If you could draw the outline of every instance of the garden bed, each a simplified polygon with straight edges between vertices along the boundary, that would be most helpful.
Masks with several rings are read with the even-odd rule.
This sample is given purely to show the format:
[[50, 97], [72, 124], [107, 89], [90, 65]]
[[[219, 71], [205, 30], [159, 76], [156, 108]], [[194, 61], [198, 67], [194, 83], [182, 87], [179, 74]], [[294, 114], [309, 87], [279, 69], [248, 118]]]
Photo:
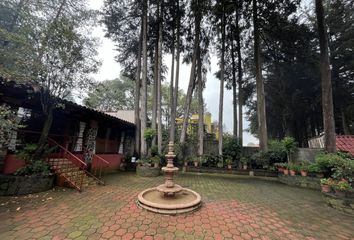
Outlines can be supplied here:
[[297, 175], [296, 176], [284, 175], [279, 175], [278, 178], [279, 181], [288, 185], [295, 186], [312, 189], [319, 190], [321, 189], [320, 183], [320, 179], [316, 177], [308, 177], [310, 176], [305, 177]]
[[38, 176], [17, 176], [4, 174], [0, 174], [0, 196], [4, 196], [21, 195], [35, 193], [49, 190], [53, 188], [55, 175], [46, 177]]
[[250, 175], [250, 171], [253, 171], [254, 176], [272, 177], [276, 177], [278, 176], [278, 172], [277, 171], [273, 171], [258, 169], [251, 170], [251, 169], [244, 170], [242, 169], [229, 169], [223, 168], [203, 167], [199, 167], [187, 166], [186, 168], [186, 172], [190, 172], [207, 173], [229, 174], [240, 175]]
[[324, 198], [326, 202], [329, 206], [342, 212], [350, 215], [354, 216], [354, 196], [340, 197], [332, 193], [323, 193]]
[[143, 166], [137, 165], [136, 170], [137, 175], [143, 177], [156, 177], [160, 175], [160, 168], [158, 167]]

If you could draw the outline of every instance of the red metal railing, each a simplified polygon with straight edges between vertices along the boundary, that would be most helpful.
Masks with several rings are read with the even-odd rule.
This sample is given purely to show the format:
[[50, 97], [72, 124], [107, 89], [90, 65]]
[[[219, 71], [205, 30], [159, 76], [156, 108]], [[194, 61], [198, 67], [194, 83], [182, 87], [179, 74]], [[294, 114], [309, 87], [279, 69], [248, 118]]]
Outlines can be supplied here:
[[[48, 144], [51, 146], [56, 146], [56, 152], [50, 154], [47, 160], [50, 164], [54, 171], [61, 176], [74, 187], [81, 192], [82, 191], [85, 174], [91, 177], [98, 183], [104, 185], [105, 183], [103, 177], [109, 164], [109, 162], [94, 153], [93, 156], [92, 162], [96, 161], [95, 162], [95, 166], [91, 169], [92, 173], [87, 170], [87, 164], [81, 159], [77, 156], [72, 153], [63, 146], [53, 139], [48, 137]], [[34, 134], [40, 134], [39, 132], [28, 130], [19, 130], [19, 132], [29, 133]], [[66, 158], [70, 163], [64, 163]], [[73, 171], [75, 166], [77, 171]], [[50, 135], [54, 137], [57, 135]]]
[[[88, 165], [54, 140], [48, 137], [48, 143], [55, 146], [59, 148], [59, 158], [54, 158], [52, 157], [47, 159], [54, 171], [79, 191], [81, 192], [83, 188], [83, 183], [85, 175], [85, 170]], [[66, 158], [70, 162], [70, 163], [66, 162]], [[77, 169], [73, 169], [73, 165]], [[54, 156], [58, 154], [53, 154]]]
[[99, 179], [101, 184], [105, 185], [104, 176], [108, 167], [109, 167], [109, 162], [104, 159], [101, 157], [95, 154], [93, 156], [92, 162], [93, 160], [93, 166], [91, 170], [92, 174], [97, 178]]
[[69, 160], [74, 164], [81, 169], [86, 169], [88, 165], [79, 158], [73, 154], [64, 147], [54, 140], [50, 138], [48, 138], [48, 142], [54, 144], [58, 147], [59, 147], [61, 156], [68, 159]]

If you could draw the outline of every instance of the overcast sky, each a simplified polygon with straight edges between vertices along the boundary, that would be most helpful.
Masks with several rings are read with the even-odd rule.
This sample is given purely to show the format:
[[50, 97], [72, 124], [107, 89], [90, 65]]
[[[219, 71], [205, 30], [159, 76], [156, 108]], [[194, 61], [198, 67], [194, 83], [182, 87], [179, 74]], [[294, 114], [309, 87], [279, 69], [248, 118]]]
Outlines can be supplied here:
[[[120, 65], [113, 59], [116, 54], [114, 44], [111, 40], [104, 37], [104, 33], [105, 29], [104, 26], [97, 26], [92, 33], [93, 36], [99, 38], [101, 43], [98, 51], [99, 53], [98, 58], [103, 63], [98, 73], [93, 76], [98, 81], [100, 81], [117, 78], [119, 76], [121, 69]], [[219, 69], [216, 56], [211, 56], [211, 70], [207, 75], [207, 80], [206, 87], [203, 94], [204, 99], [207, 106], [207, 111], [211, 112], [212, 116], [212, 121], [218, 121], [219, 89], [219, 81], [215, 78], [214, 73]], [[224, 103], [224, 126], [227, 128], [223, 131], [232, 132], [233, 126], [232, 120], [233, 116], [232, 112], [232, 91], [225, 90]], [[180, 86], [186, 93], [188, 85], [190, 70], [190, 66], [182, 64], [180, 68]], [[243, 132], [244, 144], [252, 143], [258, 144], [258, 140], [246, 131]], [[103, 0], [90, 0], [90, 8], [98, 10], [103, 6]], [[167, 66], [171, 66], [171, 55], [165, 54], [163, 61]], [[248, 128], [248, 122], [243, 118], [244, 125], [244, 129]], [[170, 71], [167, 77], [167, 79], [170, 79]]]

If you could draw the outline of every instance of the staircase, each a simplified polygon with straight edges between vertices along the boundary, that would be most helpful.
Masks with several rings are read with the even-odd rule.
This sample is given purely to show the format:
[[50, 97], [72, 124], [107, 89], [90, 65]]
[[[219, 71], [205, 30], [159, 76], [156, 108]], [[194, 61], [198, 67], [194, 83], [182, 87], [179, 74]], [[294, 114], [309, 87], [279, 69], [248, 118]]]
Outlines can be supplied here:
[[52, 157], [47, 158], [47, 161], [53, 171], [60, 177], [64, 178], [66, 182], [76, 189], [81, 192], [85, 188], [89, 186], [94, 185], [100, 184], [105, 185], [102, 175], [105, 171], [105, 167], [109, 166], [108, 162], [94, 154], [93, 157], [97, 161], [99, 161], [98, 168], [95, 168], [93, 173], [87, 171], [87, 164], [80, 159], [69, 151], [64, 147], [59, 144], [54, 140], [48, 137], [48, 143], [53, 146], [56, 146], [58, 151], [56, 155], [52, 155]]
[[86, 170], [83, 170], [78, 167], [73, 163], [67, 159], [65, 158], [50, 158], [48, 161], [49, 165], [50, 165], [52, 170], [59, 176], [63, 177], [70, 185], [80, 191], [89, 186], [94, 186], [101, 182], [100, 180], [96, 179], [91, 176], [88, 175]]

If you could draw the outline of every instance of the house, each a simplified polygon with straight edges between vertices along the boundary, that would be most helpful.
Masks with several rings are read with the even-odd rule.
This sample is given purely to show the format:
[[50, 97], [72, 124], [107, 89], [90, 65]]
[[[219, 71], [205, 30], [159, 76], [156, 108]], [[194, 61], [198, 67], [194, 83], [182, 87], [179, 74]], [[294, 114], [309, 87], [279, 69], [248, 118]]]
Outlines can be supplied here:
[[[110, 169], [118, 169], [124, 156], [133, 154], [135, 127], [134, 123], [126, 121], [117, 117], [80, 105], [70, 101], [61, 99], [59, 100], [60, 106], [55, 109], [53, 115], [53, 122], [49, 134], [49, 143], [57, 146], [59, 150], [54, 154], [56, 161], [68, 165], [73, 164], [79, 169], [86, 171], [85, 168], [89, 161], [93, 169], [99, 169], [103, 167]], [[5, 162], [4, 173], [12, 173], [24, 165], [23, 161], [16, 158], [15, 151], [27, 143], [35, 143], [38, 141], [45, 119], [42, 113], [39, 93], [36, 93], [31, 87], [13, 82], [3, 81], [0, 80], [0, 104], [4, 103], [10, 106], [12, 109], [17, 110], [18, 116], [25, 127], [20, 129], [13, 134]], [[56, 168], [60, 167], [58, 162]]]
[[[212, 121], [212, 117], [210, 112], [206, 112], [204, 115], [204, 120], [203, 118], [205, 132], [209, 134], [213, 134], [215, 135], [215, 139], [218, 140], [219, 134], [218, 128], [217, 124], [213, 123]], [[198, 127], [198, 123], [199, 115], [197, 114], [192, 114], [192, 116], [187, 120], [189, 121], [188, 124], [187, 133], [197, 132]], [[181, 129], [182, 127], [183, 122], [183, 118], [176, 118], [176, 125], [178, 129]]]
[[[349, 153], [353, 156], [354, 156], [354, 135], [337, 135], [336, 138], [336, 146], [337, 150]], [[309, 149], [310, 148], [324, 149], [324, 134], [322, 134], [320, 135], [315, 137], [308, 140]]]

